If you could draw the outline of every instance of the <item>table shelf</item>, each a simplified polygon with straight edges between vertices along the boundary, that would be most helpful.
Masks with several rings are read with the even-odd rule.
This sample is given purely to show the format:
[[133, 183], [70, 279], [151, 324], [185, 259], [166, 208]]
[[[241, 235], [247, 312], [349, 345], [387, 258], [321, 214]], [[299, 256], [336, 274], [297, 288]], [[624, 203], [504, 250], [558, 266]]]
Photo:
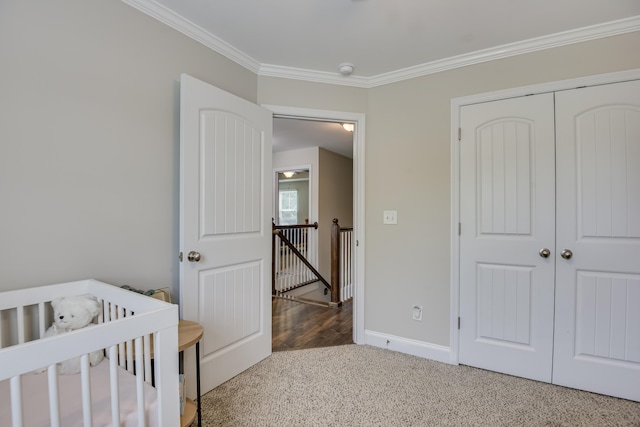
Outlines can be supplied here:
[[195, 420], [197, 413], [197, 407], [196, 403], [191, 400], [187, 398], [185, 402], [185, 405], [183, 413], [180, 418], [180, 427], [186, 427], [191, 426]]

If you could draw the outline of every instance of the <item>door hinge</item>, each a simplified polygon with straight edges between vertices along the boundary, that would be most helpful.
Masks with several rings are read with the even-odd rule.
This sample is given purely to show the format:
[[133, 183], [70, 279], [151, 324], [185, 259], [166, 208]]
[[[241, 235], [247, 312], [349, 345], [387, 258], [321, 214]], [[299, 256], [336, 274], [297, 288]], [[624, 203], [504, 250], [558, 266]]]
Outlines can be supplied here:
[[359, 244], [359, 240], [356, 240], [356, 245], [358, 248]]
[[180, 262], [183, 262], [183, 252], [179, 252], [179, 254], [178, 258]]
[[461, 129], [459, 126], [458, 131], [458, 140], [461, 141]]
[[460, 330], [461, 320], [460, 316], [459, 318], [458, 316], [458, 330]]
[[459, 225], [458, 229], [459, 233], [459, 236], [461, 236], [461, 223], [459, 222], [458, 226]]

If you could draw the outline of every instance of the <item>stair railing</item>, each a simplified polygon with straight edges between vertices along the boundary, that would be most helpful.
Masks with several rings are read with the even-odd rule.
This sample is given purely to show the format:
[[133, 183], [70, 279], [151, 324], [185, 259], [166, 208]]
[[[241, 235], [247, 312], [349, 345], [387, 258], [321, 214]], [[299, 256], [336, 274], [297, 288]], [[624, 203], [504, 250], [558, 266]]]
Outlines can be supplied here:
[[308, 260], [310, 253], [310, 240], [309, 232], [318, 228], [318, 223], [294, 225], [272, 225], [273, 236], [272, 241], [272, 294], [275, 296], [293, 298], [287, 295], [287, 292], [320, 281], [331, 294], [330, 306], [338, 306], [353, 298], [353, 227], [341, 227], [337, 219], [333, 219], [331, 230], [331, 282], [330, 284]]
[[272, 241], [272, 294], [278, 296], [292, 290], [318, 281], [322, 282], [327, 289], [331, 289], [331, 285], [327, 281], [308, 260], [311, 254], [311, 245], [310, 230], [318, 228], [318, 223], [310, 224], [288, 225], [276, 225], [272, 223], [273, 236]]

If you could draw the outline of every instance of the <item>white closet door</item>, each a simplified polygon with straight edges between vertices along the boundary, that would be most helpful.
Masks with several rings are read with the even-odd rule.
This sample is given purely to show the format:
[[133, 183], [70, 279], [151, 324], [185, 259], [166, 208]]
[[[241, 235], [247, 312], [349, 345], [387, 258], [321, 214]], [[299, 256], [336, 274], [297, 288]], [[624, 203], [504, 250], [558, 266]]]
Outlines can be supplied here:
[[[459, 363], [547, 382], [551, 380], [552, 366], [554, 288], [555, 188], [553, 94], [543, 94], [462, 107], [461, 113], [461, 174], [460, 303], [461, 325], [459, 341]], [[552, 255], [545, 259], [538, 253], [546, 247]]]
[[[555, 255], [557, 272], [553, 383], [640, 401], [640, 81], [635, 81], [556, 93], [557, 141], [557, 250]], [[573, 253], [570, 259], [561, 258], [560, 252], [566, 249]]]

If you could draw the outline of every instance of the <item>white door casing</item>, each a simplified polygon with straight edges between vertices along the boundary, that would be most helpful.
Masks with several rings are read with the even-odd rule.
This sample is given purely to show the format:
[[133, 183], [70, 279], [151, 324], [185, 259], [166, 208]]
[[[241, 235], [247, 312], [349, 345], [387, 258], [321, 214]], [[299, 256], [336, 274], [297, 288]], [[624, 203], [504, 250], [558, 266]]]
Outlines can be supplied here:
[[[556, 305], [553, 383], [640, 401], [640, 80], [560, 92], [556, 93], [557, 139], [557, 198]], [[570, 259], [561, 258], [560, 252], [567, 249], [573, 252]]]
[[[184, 258], [180, 265], [181, 317], [198, 322], [205, 328], [200, 348], [202, 393], [205, 393], [271, 354], [271, 185], [271, 150], [272, 114], [265, 109], [183, 73], [181, 78], [180, 249]], [[187, 378], [188, 396], [195, 396], [194, 351], [187, 351], [184, 367]], [[188, 254], [192, 251], [201, 254], [198, 262], [189, 261]]]
[[554, 197], [555, 187], [553, 94], [544, 94], [462, 107], [461, 111], [460, 174], [460, 218], [462, 225], [460, 240], [460, 313], [461, 321], [459, 362], [495, 371], [543, 381], [551, 381], [553, 332], [554, 266], [553, 257], [544, 258], [539, 255], [540, 249], [554, 249]]
[[353, 311], [353, 341], [357, 344], [365, 344], [365, 319], [364, 315], [365, 287], [365, 235], [364, 231], [365, 223], [365, 139], [366, 119], [364, 114], [359, 113], [314, 109], [264, 104], [263, 107], [273, 112], [273, 114], [279, 117], [354, 123], [355, 127], [353, 135], [353, 177], [354, 185], [353, 189], [354, 199], [353, 214], [354, 238], [356, 242], [353, 261], [354, 280]]

